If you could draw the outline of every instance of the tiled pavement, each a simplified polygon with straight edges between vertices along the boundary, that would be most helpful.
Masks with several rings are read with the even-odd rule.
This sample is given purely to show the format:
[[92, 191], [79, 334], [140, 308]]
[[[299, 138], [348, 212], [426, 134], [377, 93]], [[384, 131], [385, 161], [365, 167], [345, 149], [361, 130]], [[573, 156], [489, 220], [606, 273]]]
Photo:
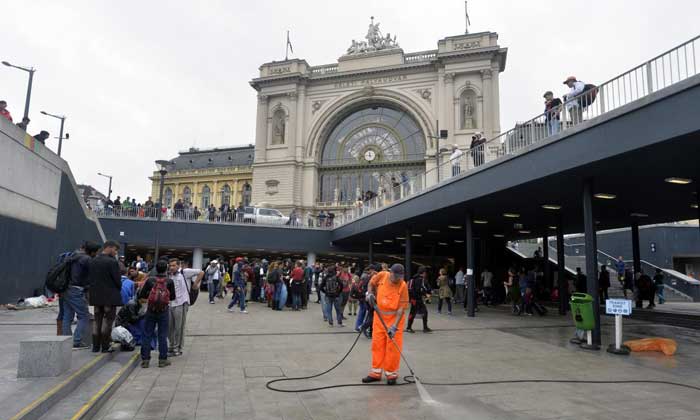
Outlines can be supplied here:
[[[136, 369], [95, 418], [103, 420], [131, 419], [412, 419], [462, 418], [475, 419], [698, 419], [700, 392], [668, 386], [650, 385], [505, 384], [464, 387], [429, 386], [428, 390], [438, 404], [423, 404], [414, 386], [389, 387], [385, 386], [341, 388], [307, 393], [275, 393], [264, 388], [266, 382], [282, 374], [288, 377], [308, 375], [327, 369], [342, 356], [355, 338], [349, 327], [329, 329], [321, 320], [319, 305], [311, 303], [308, 312], [274, 312], [259, 304], [251, 304], [248, 315], [227, 313], [222, 301], [213, 306], [199, 301], [190, 311], [185, 355], [173, 359], [173, 366], [166, 368]], [[699, 385], [700, 336], [696, 331], [628, 322], [629, 338], [649, 334], [677, 337], [680, 351], [672, 358], [653, 353], [620, 357], [601, 352], [586, 352], [566, 342], [572, 331], [568, 317], [513, 317], [503, 310], [483, 308], [476, 319], [467, 319], [461, 312], [456, 316], [436, 315], [431, 307], [430, 324], [437, 331], [429, 336], [420, 332], [405, 335], [406, 355], [424, 381], [455, 382], [529, 378], [594, 379], [662, 379]], [[367, 372], [370, 358], [369, 341], [362, 337], [355, 351], [336, 371], [318, 379], [278, 385], [287, 388], [309, 387], [358, 382]], [[607, 346], [609, 332], [606, 327], [604, 339]], [[409, 373], [402, 364], [402, 374]]]

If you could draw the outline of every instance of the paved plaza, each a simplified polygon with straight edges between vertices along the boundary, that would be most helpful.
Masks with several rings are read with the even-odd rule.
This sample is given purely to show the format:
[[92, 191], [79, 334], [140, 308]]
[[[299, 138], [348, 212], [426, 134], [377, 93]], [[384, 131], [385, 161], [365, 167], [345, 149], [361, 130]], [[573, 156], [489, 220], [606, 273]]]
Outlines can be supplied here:
[[[274, 378], [310, 375], [327, 369], [343, 356], [356, 337], [349, 327], [332, 329], [322, 322], [319, 305], [311, 304], [309, 310], [298, 312], [274, 312], [259, 304], [251, 304], [247, 315], [228, 313], [220, 300], [215, 306], [199, 302], [190, 312], [185, 355], [173, 359], [173, 365], [165, 369], [136, 369], [96, 416], [100, 420], [133, 419], [427, 419], [450, 418], [488, 419], [696, 419], [699, 391], [664, 385], [630, 384], [540, 384], [522, 383], [473, 386], [427, 386], [436, 404], [424, 404], [413, 385], [389, 387], [385, 385], [341, 388], [305, 393], [280, 393], [267, 390], [264, 384]], [[604, 352], [587, 352], [567, 343], [572, 332], [569, 317], [513, 317], [503, 308], [482, 308], [476, 319], [468, 319], [460, 313], [454, 316], [437, 315], [431, 307], [430, 324], [436, 331], [432, 334], [405, 334], [404, 345], [407, 357], [425, 382], [463, 382], [520, 379], [663, 380], [699, 385], [700, 334], [693, 330], [629, 321], [626, 325], [625, 339], [655, 335], [675, 338], [679, 344], [678, 352], [669, 358], [659, 353], [634, 354], [625, 358]], [[370, 341], [362, 337], [351, 356], [332, 373], [313, 380], [276, 384], [286, 389], [305, 388], [359, 382], [369, 369]], [[603, 344], [609, 343], [610, 325], [605, 322]], [[404, 364], [400, 374], [409, 374]]]

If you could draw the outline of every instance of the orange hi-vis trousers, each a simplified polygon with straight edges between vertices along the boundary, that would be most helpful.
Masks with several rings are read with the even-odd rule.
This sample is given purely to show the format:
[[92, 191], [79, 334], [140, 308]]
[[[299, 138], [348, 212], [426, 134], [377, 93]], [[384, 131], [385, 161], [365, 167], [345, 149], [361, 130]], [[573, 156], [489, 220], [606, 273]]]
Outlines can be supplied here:
[[[391, 341], [378, 316], [382, 316], [387, 326], [393, 325], [396, 319], [396, 313], [392, 314], [385, 314], [375, 311], [374, 315], [372, 341], [371, 349], [372, 353], [372, 367], [369, 376], [379, 379], [382, 375], [382, 370], [388, 379], [397, 379], [400, 367], [400, 354], [396, 347]], [[394, 340], [399, 349], [402, 349], [403, 339], [403, 328], [404, 320], [402, 319], [397, 330]]]

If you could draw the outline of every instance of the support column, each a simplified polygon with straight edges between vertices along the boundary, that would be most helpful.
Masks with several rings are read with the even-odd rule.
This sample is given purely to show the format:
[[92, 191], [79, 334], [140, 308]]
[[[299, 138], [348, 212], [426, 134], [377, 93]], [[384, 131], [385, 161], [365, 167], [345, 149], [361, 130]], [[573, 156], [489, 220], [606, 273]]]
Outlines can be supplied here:
[[310, 251], [308, 252], [307, 253], [307, 266], [312, 266], [315, 264], [316, 260], [316, 255], [314, 252]]
[[255, 158], [257, 162], [264, 162], [266, 159], [267, 135], [268, 121], [268, 95], [258, 95], [258, 103], [256, 127]]
[[407, 281], [411, 278], [412, 274], [412, 269], [411, 271], [412, 263], [412, 242], [411, 244], [412, 239], [411, 235], [413, 230], [410, 227], [406, 229], [405, 238], [406, 236], [405, 243], [405, 274], [405, 280]]
[[493, 110], [497, 103], [494, 99], [492, 87], [492, 73], [491, 69], [481, 70], [482, 85], [483, 105], [484, 112], [483, 119], [483, 125], [482, 130], [486, 138], [493, 138], [493, 120], [494, 114]]
[[193, 251], [192, 264], [192, 268], [198, 269], [202, 269], [203, 263], [203, 252], [202, 248], [194, 248]]
[[594, 346], [599, 346], [601, 342], [600, 322], [599, 283], [598, 279], [597, 246], [595, 219], [593, 205], [593, 183], [590, 179], [584, 182], [583, 191], [583, 211], [584, 221], [585, 245], [587, 290], [593, 299], [593, 314], [595, 322], [595, 327], [593, 331], [593, 342]]
[[306, 87], [303, 85], [298, 87], [298, 93], [296, 111], [296, 121], [295, 158], [297, 162], [301, 162], [303, 158], [303, 149], [304, 145], [303, 138], [304, 121], [305, 113], [305, 105]]
[[543, 257], [544, 265], [543, 269], [545, 285], [551, 290], [552, 284], [552, 276], [550, 264], [549, 259], [549, 250], [548, 237], [547, 233], [543, 238], [543, 243], [542, 247], [543, 251], [542, 255]]
[[564, 241], [563, 225], [560, 219], [558, 224], [556, 233], [557, 249], [558, 286], [560, 300], [559, 309], [559, 315], [565, 315], [568, 309], [568, 282], [566, 278], [565, 258]]
[[[445, 73], [444, 77], [445, 87], [445, 103], [447, 107], [445, 114], [447, 118], [446, 127], [449, 130], [447, 143], [453, 143], [456, 124], [455, 123], [455, 112], [454, 81], [455, 73]], [[439, 155], [439, 145], [440, 141], [439, 139], [435, 141], [437, 147], [436, 151]], [[437, 135], [439, 136], [439, 131]]]
[[374, 263], [373, 252], [373, 242], [372, 238], [369, 239], [368, 250], [368, 264], [370, 264], [370, 265]]
[[639, 238], [639, 229], [637, 221], [633, 222], [631, 227], [632, 239], [633, 264], [633, 267], [635, 278], [637, 273], [641, 271], [640, 243]]
[[476, 297], [476, 285], [474, 268], [475, 270], [475, 245], [473, 236], [472, 215], [468, 211], [465, 216], [465, 230], [466, 234], [465, 238], [466, 256], [466, 270], [467, 300], [467, 317], [475, 317]]

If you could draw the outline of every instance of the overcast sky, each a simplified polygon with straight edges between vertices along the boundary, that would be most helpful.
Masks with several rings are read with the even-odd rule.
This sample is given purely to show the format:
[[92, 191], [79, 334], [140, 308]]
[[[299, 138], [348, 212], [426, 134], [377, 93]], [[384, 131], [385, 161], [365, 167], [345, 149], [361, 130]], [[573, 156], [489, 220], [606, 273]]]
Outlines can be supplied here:
[[[71, 136], [62, 149], [78, 182], [91, 184], [106, 194], [107, 180], [96, 175], [100, 172], [114, 175], [113, 194], [144, 201], [150, 190], [149, 176], [154, 169], [154, 160], [174, 158], [179, 150], [254, 143], [256, 99], [248, 81], [257, 76], [260, 63], [284, 59], [286, 29], [290, 30], [296, 58], [305, 58], [310, 65], [334, 63], [353, 39], [363, 37], [372, 14], [383, 30], [395, 34], [405, 52], [435, 49], [439, 38], [464, 33], [464, 5], [462, 0], [368, 0], [342, 1], [314, 0], [200, 1], [14, 0], [3, 3], [0, 19], [3, 34], [0, 50], [0, 59], [36, 69], [30, 114], [30, 135], [44, 128], [57, 137], [60, 122], [40, 114], [41, 110], [68, 116], [65, 129]], [[501, 75], [501, 128], [504, 132], [517, 121], [525, 120], [541, 112], [543, 91], [565, 92], [561, 81], [569, 74], [596, 85], [698, 34], [699, 0], [650, 1], [611, 0], [559, 1], [470, 0], [471, 32], [492, 31], [499, 33], [499, 45], [508, 48], [506, 70]], [[27, 74], [0, 65], [0, 99], [5, 99], [16, 121], [22, 120]], [[47, 145], [56, 150], [57, 140], [50, 140]]]

